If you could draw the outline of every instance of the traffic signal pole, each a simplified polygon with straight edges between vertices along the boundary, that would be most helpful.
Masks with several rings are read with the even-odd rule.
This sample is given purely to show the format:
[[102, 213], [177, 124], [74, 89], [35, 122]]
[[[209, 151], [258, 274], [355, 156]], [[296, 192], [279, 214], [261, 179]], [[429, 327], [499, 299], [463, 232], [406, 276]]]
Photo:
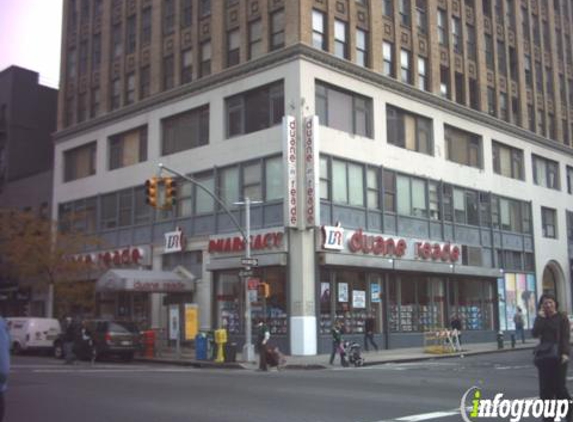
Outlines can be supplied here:
[[[215, 200], [228, 215], [235, 226], [240, 233], [245, 244], [245, 256], [247, 263], [251, 258], [250, 233], [250, 205], [254, 203], [261, 203], [258, 201], [254, 202], [247, 197], [244, 202], [237, 202], [236, 205], [245, 205], [246, 215], [246, 232], [241, 226], [226, 205], [220, 200], [218, 196], [202, 184], [193, 178], [183, 174], [166, 166], [162, 163], [158, 163], [159, 168], [180, 177], [185, 180], [199, 187]], [[252, 343], [252, 316], [248, 285], [248, 276], [241, 276], [242, 281], [245, 289], [245, 344], [243, 348], [243, 359], [248, 362], [255, 361], [254, 347]], [[251, 266], [244, 266], [246, 272], [251, 270]]]

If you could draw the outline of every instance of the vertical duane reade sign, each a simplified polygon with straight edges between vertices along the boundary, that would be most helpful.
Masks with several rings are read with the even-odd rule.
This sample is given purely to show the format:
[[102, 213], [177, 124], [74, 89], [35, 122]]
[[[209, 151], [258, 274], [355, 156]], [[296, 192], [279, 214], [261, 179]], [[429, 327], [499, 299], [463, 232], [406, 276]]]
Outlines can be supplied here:
[[306, 228], [312, 228], [319, 225], [319, 202], [318, 198], [319, 178], [319, 158], [318, 151], [319, 147], [318, 116], [312, 116], [304, 119], [304, 129], [303, 133], [304, 145], [305, 183], [305, 222]]
[[286, 160], [285, 173], [285, 178], [287, 193], [285, 204], [285, 227], [291, 227], [296, 228], [299, 220], [297, 197], [298, 193], [297, 184], [297, 140], [296, 136], [297, 130], [295, 117], [286, 115], [283, 119], [283, 129], [284, 149], [283, 154]]

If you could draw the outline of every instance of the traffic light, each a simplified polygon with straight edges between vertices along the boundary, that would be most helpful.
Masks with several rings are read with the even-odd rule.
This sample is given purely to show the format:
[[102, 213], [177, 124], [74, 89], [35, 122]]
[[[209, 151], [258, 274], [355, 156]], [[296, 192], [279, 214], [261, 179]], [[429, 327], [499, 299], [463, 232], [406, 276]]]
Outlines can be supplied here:
[[258, 292], [259, 296], [266, 298], [270, 297], [270, 286], [268, 283], [264, 282], [258, 284]]
[[153, 177], [145, 181], [145, 187], [146, 203], [151, 206], [155, 208], [157, 207], [158, 191], [159, 177]]
[[164, 208], [170, 209], [176, 205], [177, 200], [176, 181], [170, 177], [164, 178], [165, 192], [165, 199]]

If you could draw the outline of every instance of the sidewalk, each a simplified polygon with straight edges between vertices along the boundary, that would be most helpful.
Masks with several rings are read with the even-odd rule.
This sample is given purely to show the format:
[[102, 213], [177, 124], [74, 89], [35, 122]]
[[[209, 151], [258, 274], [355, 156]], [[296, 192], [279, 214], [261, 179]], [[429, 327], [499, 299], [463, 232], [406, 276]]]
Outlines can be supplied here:
[[[363, 352], [362, 356], [365, 360], [364, 366], [377, 365], [388, 363], [400, 363], [421, 361], [435, 359], [443, 359], [476, 355], [494, 353], [508, 352], [525, 349], [533, 349], [538, 342], [532, 338], [525, 344], [517, 343], [515, 349], [512, 349], [510, 343], [506, 341], [503, 349], [498, 349], [496, 342], [464, 344], [463, 352], [443, 354], [424, 353], [423, 348], [408, 348]], [[195, 359], [195, 350], [183, 347], [179, 358], [174, 350], [163, 350], [160, 356], [152, 358], [136, 356], [135, 360], [139, 362], [190, 366], [202, 368], [241, 369], [254, 370], [258, 369], [258, 362], [243, 362], [241, 353], [237, 353], [237, 362], [223, 363], [217, 363], [212, 361]], [[339, 366], [340, 359], [337, 355], [334, 366], [329, 365], [330, 354], [322, 354], [311, 356], [286, 356], [287, 363], [285, 369], [324, 369]]]

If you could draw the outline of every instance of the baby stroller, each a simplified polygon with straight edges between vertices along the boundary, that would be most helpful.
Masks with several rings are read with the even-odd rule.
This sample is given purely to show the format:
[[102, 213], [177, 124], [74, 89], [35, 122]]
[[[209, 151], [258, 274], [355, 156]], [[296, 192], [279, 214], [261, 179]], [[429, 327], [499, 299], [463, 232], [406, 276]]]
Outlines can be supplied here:
[[266, 349], [266, 358], [267, 364], [271, 367], [276, 367], [279, 371], [285, 368], [286, 363], [286, 359], [277, 346], [268, 346]]
[[348, 364], [353, 365], [356, 367], [361, 367], [364, 363], [364, 359], [361, 355], [361, 345], [356, 342], [345, 341], [344, 344], [344, 349], [346, 357]]

